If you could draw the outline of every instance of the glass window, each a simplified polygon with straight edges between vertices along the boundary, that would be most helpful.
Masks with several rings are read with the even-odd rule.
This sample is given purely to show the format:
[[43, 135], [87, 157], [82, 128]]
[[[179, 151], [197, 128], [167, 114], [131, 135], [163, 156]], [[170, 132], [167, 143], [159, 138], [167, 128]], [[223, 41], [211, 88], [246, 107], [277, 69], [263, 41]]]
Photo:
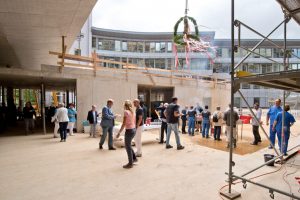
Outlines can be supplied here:
[[260, 50], [259, 49], [255, 49], [254, 52], [257, 53], [257, 54], [254, 54], [253, 55], [254, 58], [259, 58], [261, 56], [257, 55], [258, 54], [259, 54], [260, 54]]
[[171, 69], [174, 65], [174, 60], [169, 58], [167, 60], [168, 64], [167, 62], [167, 69], [171, 70]]
[[145, 59], [145, 66], [149, 68], [154, 68], [154, 59]]
[[92, 48], [96, 48], [96, 42], [97, 38], [96, 37], [92, 37]]
[[271, 48], [267, 48], [266, 51], [266, 57], [270, 58], [271, 56], [272, 58], [272, 49]]
[[253, 89], [260, 89], [260, 86], [256, 85], [253, 85]]
[[129, 52], [137, 52], [137, 43], [136, 42], [128, 41], [127, 43], [127, 47]]
[[218, 57], [222, 57], [222, 48], [217, 48], [216, 53], [217, 58]]
[[248, 69], [249, 72], [252, 73], [260, 73], [260, 68], [259, 64], [249, 64]]
[[298, 64], [291, 64], [291, 68], [294, 70], [297, 70], [298, 68]]
[[160, 52], [161, 51], [160, 47], [160, 43], [157, 42], [155, 45], [155, 50], [156, 52]]
[[145, 42], [145, 52], [148, 52], [146, 53], [150, 52], [150, 42]]
[[260, 53], [262, 56], [266, 56], [266, 49], [264, 48], [260, 48]]
[[272, 64], [261, 64], [262, 73], [268, 73], [272, 72]]
[[168, 42], [167, 46], [168, 44], [167, 49], [168, 52], [172, 52], [172, 42]]
[[234, 107], [240, 108], [241, 106], [241, 97], [234, 97]]
[[117, 41], [116, 39], [115, 44], [115, 51], [121, 51], [121, 41]]
[[100, 39], [98, 41], [98, 49], [101, 50], [114, 51], [115, 49], [115, 42], [114, 40]]
[[241, 86], [242, 89], [250, 89], [250, 84], [244, 83], [242, 83]]
[[128, 50], [127, 46], [127, 42], [125, 41], [123, 41], [122, 44], [122, 51], [127, 51]]
[[150, 44], [150, 51], [151, 53], [155, 52], [155, 44], [156, 43], [152, 42]]
[[165, 42], [161, 42], [160, 45], [160, 52], [165, 52], [166, 50], [166, 43]]
[[155, 68], [165, 69], [165, 59], [155, 59]]
[[137, 52], [143, 53], [144, 51], [144, 42], [137, 42]]
[[230, 57], [229, 50], [228, 48], [222, 48], [222, 57], [225, 58], [229, 58]]

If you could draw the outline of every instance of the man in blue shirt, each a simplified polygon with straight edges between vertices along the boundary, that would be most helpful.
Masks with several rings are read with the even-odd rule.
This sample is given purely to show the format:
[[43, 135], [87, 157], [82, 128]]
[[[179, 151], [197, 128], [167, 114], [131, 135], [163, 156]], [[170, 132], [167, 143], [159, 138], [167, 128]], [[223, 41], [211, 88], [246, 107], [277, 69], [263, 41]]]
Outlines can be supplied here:
[[[283, 140], [282, 138], [282, 118], [283, 112], [278, 113], [276, 117], [272, 127], [273, 131], [276, 131], [278, 139], [278, 144], [281, 151], [281, 153], [283, 153], [286, 157], [287, 153], [288, 142], [290, 135], [290, 127], [295, 123], [295, 119], [292, 114], [289, 113], [290, 107], [289, 105], [286, 105], [284, 109], [285, 113], [284, 128]], [[281, 149], [281, 142], [283, 141], [283, 149]]]
[[[283, 111], [282, 110], [282, 109], [280, 105], [281, 105], [281, 101], [280, 99], [276, 99], [275, 101], [275, 105], [271, 106], [267, 114], [266, 120], [266, 124], [268, 127], [269, 123], [269, 119], [270, 121], [270, 140], [274, 147], [275, 143], [276, 131], [272, 129], [272, 125], [274, 122], [278, 113]], [[273, 148], [271, 144], [270, 143], [269, 149], [271, 149]]]

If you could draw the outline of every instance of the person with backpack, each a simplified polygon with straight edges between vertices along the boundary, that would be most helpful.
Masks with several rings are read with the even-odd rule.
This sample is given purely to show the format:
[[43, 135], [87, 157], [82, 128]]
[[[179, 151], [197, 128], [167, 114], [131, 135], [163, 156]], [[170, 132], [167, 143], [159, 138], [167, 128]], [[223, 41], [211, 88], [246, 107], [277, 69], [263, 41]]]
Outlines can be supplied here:
[[209, 110], [208, 111], [208, 106], [206, 105], [204, 110], [201, 114], [203, 119], [202, 120], [202, 136], [203, 138], [207, 138], [208, 140], [209, 136], [210, 123], [210, 116], [211, 114]]
[[177, 97], [173, 97], [172, 99], [172, 103], [168, 105], [168, 106], [164, 112], [167, 122], [168, 125], [167, 132], [166, 149], [169, 149], [174, 147], [170, 145], [170, 137], [172, 129], [174, 131], [177, 145], [177, 150], [181, 150], [184, 149], [184, 145], [183, 147], [180, 142], [180, 138], [178, 128], [179, 116], [180, 118], [181, 114], [179, 111], [179, 106], [177, 103], [178, 100]]
[[212, 121], [214, 125], [214, 140], [216, 140], [221, 141], [220, 137], [221, 133], [222, 119], [222, 112], [220, 111], [220, 107], [218, 107], [220, 106], [216, 107], [216, 111], [214, 112], [212, 117]]

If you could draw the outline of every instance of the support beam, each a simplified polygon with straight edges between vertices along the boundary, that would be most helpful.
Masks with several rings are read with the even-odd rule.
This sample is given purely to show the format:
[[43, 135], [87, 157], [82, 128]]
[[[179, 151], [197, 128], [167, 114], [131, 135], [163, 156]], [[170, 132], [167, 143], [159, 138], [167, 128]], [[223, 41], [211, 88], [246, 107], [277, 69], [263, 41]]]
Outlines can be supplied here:
[[43, 128], [43, 132], [46, 136], [47, 131], [46, 130], [46, 123], [45, 108], [45, 87], [43, 83], [41, 85], [41, 110], [42, 114]]

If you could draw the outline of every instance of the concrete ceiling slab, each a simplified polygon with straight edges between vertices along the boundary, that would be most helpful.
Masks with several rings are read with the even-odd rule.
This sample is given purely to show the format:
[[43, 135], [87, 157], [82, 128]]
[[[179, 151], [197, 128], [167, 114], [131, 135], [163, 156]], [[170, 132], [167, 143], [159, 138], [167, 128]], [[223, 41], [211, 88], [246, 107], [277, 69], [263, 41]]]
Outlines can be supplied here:
[[0, 0], [0, 7], [0, 65], [27, 68], [40, 70], [41, 64], [56, 64], [56, 58], [49, 55], [48, 50], [57, 51], [61, 51], [61, 36], [67, 36], [65, 43], [70, 48], [87, 18], [90, 14], [97, 0], [20, 0]]

